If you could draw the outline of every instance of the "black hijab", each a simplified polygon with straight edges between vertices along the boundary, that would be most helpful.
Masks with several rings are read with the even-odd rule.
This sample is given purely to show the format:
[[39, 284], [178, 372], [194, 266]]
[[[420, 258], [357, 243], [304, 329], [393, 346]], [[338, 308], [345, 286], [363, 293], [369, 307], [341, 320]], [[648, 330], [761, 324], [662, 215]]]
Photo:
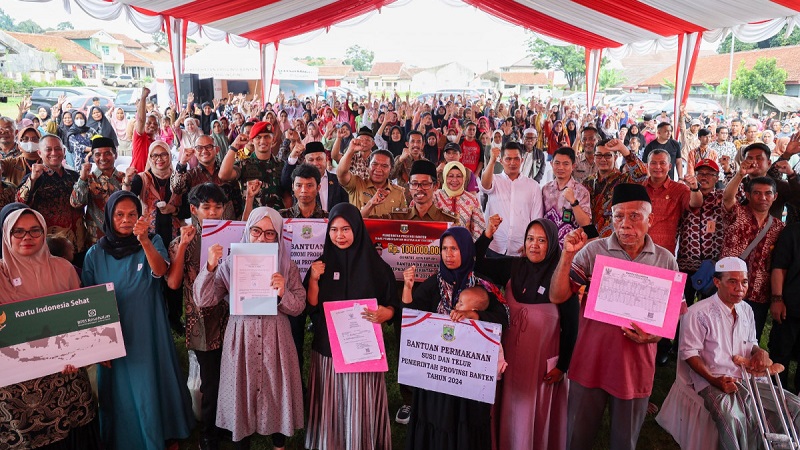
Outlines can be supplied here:
[[68, 126], [64, 124], [64, 115], [69, 114], [74, 120], [74, 110], [68, 110], [62, 112], [59, 117], [57, 132], [57, 134], [62, 140], [64, 144], [68, 146], [67, 139], [72, 125]]
[[117, 204], [124, 199], [130, 199], [135, 203], [139, 217], [142, 215], [142, 207], [138, 197], [130, 191], [119, 190], [113, 193], [105, 204], [103, 230], [105, 236], [98, 241], [99, 246], [113, 257], [118, 260], [122, 259], [138, 252], [142, 247], [136, 236], [132, 234], [124, 237], [118, 235], [114, 229], [113, 222], [113, 214]]
[[351, 246], [346, 249], [341, 249], [334, 244], [327, 232], [322, 255], [319, 260], [325, 262], [325, 271], [319, 281], [320, 296], [328, 300], [344, 300], [380, 297], [386, 290], [388, 285], [393, 287], [394, 277], [391, 268], [378, 254], [370, 237], [367, 232], [361, 215], [357, 207], [349, 203], [339, 203], [331, 209], [328, 219], [328, 230], [336, 218], [341, 217], [349, 223], [352, 229], [354, 240]]
[[[380, 258], [366, 230], [359, 209], [350, 203], [339, 203], [331, 209], [322, 256], [317, 260], [325, 262], [325, 270], [318, 281], [319, 291], [319, 305], [312, 309], [310, 314], [315, 325], [312, 343], [312, 349], [325, 356], [331, 357], [330, 343], [321, 303], [328, 301], [366, 299], [377, 298], [379, 305], [393, 307], [399, 313], [394, 274], [390, 266]], [[331, 241], [329, 231], [332, 223], [339, 216], [350, 224], [354, 238], [352, 245], [344, 250], [339, 248]], [[304, 281], [304, 287], [308, 287], [311, 271], [309, 270]]]
[[[74, 110], [71, 110], [73, 118], [73, 125], [69, 128], [67, 133], [67, 137], [64, 143], [68, 148], [72, 148], [70, 146], [69, 140], [73, 135], [77, 135], [89, 132], [88, 122], [86, 119], [86, 115], [82, 112]], [[78, 126], [75, 122], [78, 115], [84, 118], [84, 126]], [[91, 138], [91, 136], [88, 137]]]
[[[545, 256], [541, 262], [533, 263], [526, 257], [514, 258], [511, 273], [511, 287], [513, 295], [517, 302], [529, 304], [549, 303], [549, 288], [550, 280], [560, 258], [561, 252], [558, 237], [558, 228], [551, 220], [541, 218], [529, 223], [525, 231], [526, 236], [534, 224], [539, 224], [544, 229], [548, 244]], [[545, 287], [543, 294], [539, 292], [541, 285]]]
[[[387, 149], [396, 157], [402, 155], [403, 151], [406, 146], [405, 137], [402, 128], [396, 125], [391, 127], [388, 134], [385, 138], [385, 140], [387, 143]], [[400, 133], [400, 140], [396, 142], [392, 141], [391, 137], [392, 133], [396, 128]]]
[[[430, 161], [438, 165], [440, 158], [438, 145], [438, 137], [435, 132], [431, 131], [426, 134], [425, 139], [423, 150], [424, 157]], [[437, 138], [436, 143], [432, 146], [428, 144], [428, 139], [432, 136]]]
[[[87, 118], [87, 125], [93, 130], [104, 137], [110, 138], [114, 141], [115, 147], [119, 145], [115, 129], [105, 115], [103, 109], [98, 106], [93, 106], [89, 109], [89, 113]], [[93, 113], [95, 109], [100, 111], [101, 115], [101, 119], [97, 121], [92, 118]]]

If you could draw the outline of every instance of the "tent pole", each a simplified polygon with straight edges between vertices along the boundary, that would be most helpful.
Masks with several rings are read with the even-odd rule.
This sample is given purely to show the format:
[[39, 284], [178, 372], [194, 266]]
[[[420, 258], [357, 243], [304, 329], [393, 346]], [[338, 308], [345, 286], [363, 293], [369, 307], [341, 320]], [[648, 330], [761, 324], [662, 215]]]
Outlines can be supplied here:
[[731, 46], [730, 51], [729, 72], [726, 101], [726, 117], [729, 113], [730, 109], [731, 89], [733, 70], [734, 52], [735, 42], [735, 35], [731, 30]]

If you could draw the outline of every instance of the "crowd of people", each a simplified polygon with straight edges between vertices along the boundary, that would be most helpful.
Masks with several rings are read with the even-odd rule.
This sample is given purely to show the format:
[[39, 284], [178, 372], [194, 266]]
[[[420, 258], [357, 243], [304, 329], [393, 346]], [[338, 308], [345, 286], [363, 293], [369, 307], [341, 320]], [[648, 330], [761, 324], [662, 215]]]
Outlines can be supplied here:
[[[394, 326], [397, 346], [403, 307], [450, 315], [453, 320], [478, 319], [502, 325], [506, 368], [493, 405], [418, 388], [399, 386], [403, 402], [393, 419], [407, 426], [406, 449], [592, 449], [607, 407], [611, 417], [610, 449], [635, 449], [645, 415], [658, 409], [649, 402], [656, 369], [675, 357], [692, 367], [694, 386], [719, 426], [722, 449], [750, 449], [755, 426], [729, 426], [730, 421], [752, 421], [747, 396], [728, 396], [747, 389], [730, 357], [747, 356], [752, 371], [796, 359], [800, 322], [800, 240], [799, 117], [732, 115], [643, 115], [632, 107], [581, 106], [565, 101], [498, 97], [436, 96], [424, 102], [397, 95], [359, 98], [280, 96], [266, 105], [240, 94], [198, 105], [190, 93], [183, 107], [160, 110], [143, 87], [133, 120], [94, 105], [86, 115], [60, 100], [52, 109], [29, 113], [24, 101], [17, 118], [0, 117], [0, 224], [3, 230], [0, 266], [0, 303], [21, 301], [85, 286], [114, 282], [127, 356], [99, 366], [95, 399], [86, 369], [68, 366], [60, 373], [0, 388], [0, 449], [174, 449], [196, 426], [171, 331], [185, 335], [186, 348], [196, 354], [201, 377], [200, 449], [218, 449], [221, 440], [230, 439], [239, 450], [249, 448], [253, 435], [269, 436], [275, 449], [304, 428], [306, 449], [389, 449], [393, 444], [385, 374], [335, 372], [323, 302], [375, 297], [378, 307], [361, 313], [367, 321]], [[304, 277], [282, 247], [270, 283], [279, 299], [277, 316], [228, 315], [232, 261], [218, 244], [208, 250], [207, 264], [201, 265], [201, 228], [204, 220], [231, 219], [248, 223], [241, 242], [280, 243], [286, 218], [328, 218], [324, 249]], [[622, 328], [582, 317], [597, 254], [687, 273], [684, 299], [689, 308], [674, 342], [645, 332], [635, 324]], [[415, 282], [415, 267], [408, 267], [400, 282], [376, 251], [363, 220], [368, 218], [448, 222], [452, 226], [441, 236], [439, 270], [425, 281]], [[769, 357], [757, 344], [770, 315]], [[731, 347], [717, 325], [722, 323], [743, 338]], [[130, 148], [131, 167], [117, 169], [116, 159]], [[303, 359], [305, 333], [312, 332], [309, 367]]]

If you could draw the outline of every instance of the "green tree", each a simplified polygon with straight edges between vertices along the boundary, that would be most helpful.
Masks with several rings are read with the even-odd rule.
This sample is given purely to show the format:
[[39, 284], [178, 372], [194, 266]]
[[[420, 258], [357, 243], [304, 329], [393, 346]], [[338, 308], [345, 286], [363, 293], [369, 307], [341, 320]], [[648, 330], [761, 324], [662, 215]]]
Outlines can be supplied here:
[[570, 90], [574, 90], [583, 80], [585, 76], [586, 67], [585, 62], [585, 53], [582, 47], [570, 45], [566, 46], [560, 46], [552, 45], [538, 38], [534, 39], [528, 39], [529, 54], [532, 59], [532, 65], [537, 69], [548, 69], [559, 70], [563, 72], [567, 81]]
[[309, 66], [321, 66], [325, 64], [325, 57], [317, 57], [307, 56], [303, 58], [296, 58], [294, 59], [298, 61]]
[[57, 25], [56, 29], [60, 31], [67, 30], [74, 30], [74, 27], [72, 23], [68, 21], [64, 21], [66, 22], [61, 22]]
[[366, 71], [371, 69], [374, 58], [374, 52], [364, 48], [362, 48], [358, 45], [353, 45], [346, 50], [345, 55], [344, 64], [353, 66], [356, 71]]
[[783, 94], [785, 91], [785, 83], [788, 75], [786, 70], [777, 67], [777, 62], [775, 58], [759, 58], [754, 65], [752, 69], [747, 69], [742, 61], [731, 84], [731, 91], [733, 95], [743, 98], [757, 100], [765, 93], [774, 94]]
[[166, 33], [162, 31], [157, 32], [152, 34], [152, 38], [154, 43], [163, 47], [167, 47], [168, 45], [168, 41]]
[[15, 31], [15, 26], [14, 21], [4, 10], [0, 9], [0, 29], [10, 31]]
[[615, 69], [602, 68], [599, 74], [598, 82], [600, 91], [605, 89], [619, 86], [627, 80], [623, 75], [621, 70]]
[[[779, 47], [800, 44], [800, 28], [795, 27], [790, 35], [787, 38], [785, 26], [778, 34], [766, 40], [755, 43], [746, 43], [737, 39], [734, 48], [734, 52], [768, 48]], [[730, 48], [733, 35], [729, 33], [720, 43], [717, 49], [717, 53], [721, 54], [730, 52]]]
[[44, 29], [34, 21], [29, 19], [19, 23], [15, 28], [15, 31], [24, 33], [39, 34], [44, 33]]

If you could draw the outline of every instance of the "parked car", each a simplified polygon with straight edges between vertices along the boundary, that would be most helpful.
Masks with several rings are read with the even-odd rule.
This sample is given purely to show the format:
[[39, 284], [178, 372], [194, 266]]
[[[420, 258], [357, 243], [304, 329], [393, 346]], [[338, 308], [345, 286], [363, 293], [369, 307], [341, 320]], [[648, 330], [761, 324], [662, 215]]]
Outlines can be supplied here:
[[[723, 109], [719, 102], [710, 99], [694, 97], [688, 97], [686, 105], [686, 111], [691, 117], [695, 118], [701, 115], [701, 113], [707, 116], [711, 115], [715, 112]], [[671, 116], [674, 112], [674, 100], [670, 99], [663, 102], [660, 107], [657, 107], [645, 112], [654, 116], [655, 117], [665, 110]]]
[[110, 89], [100, 86], [91, 86], [93, 87], [89, 87], [89, 89], [102, 96], [108, 97], [112, 99], [116, 99], [117, 93], [113, 91]]
[[96, 97], [99, 99], [100, 106], [105, 113], [110, 109], [114, 108], [114, 100], [104, 96], [98, 96], [94, 94], [90, 95], [68, 96], [65, 100], [65, 104], [72, 104], [72, 109], [84, 113], [89, 120], [88, 111], [93, 104], [92, 99]]
[[125, 86], [129, 87], [138, 86], [139, 82], [130, 75], [128, 74], [111, 74], [105, 76], [101, 78], [101, 82], [105, 85], [113, 86], [114, 87], [121, 86]]
[[616, 106], [627, 107], [627, 105], [632, 104], [635, 106], [640, 103], [651, 100], [658, 101], [664, 101], [660, 94], [636, 93], [625, 93], [617, 96], [612, 100], [605, 99], [610, 106]]
[[92, 88], [84, 87], [57, 86], [47, 87], [36, 88], [32, 91], [31, 98], [31, 111], [36, 111], [41, 105], [49, 109], [58, 102], [58, 98], [62, 95], [67, 96], [80, 96], [84, 95], [95, 96], [106, 96], [101, 93], [96, 91]]
[[137, 103], [141, 96], [141, 88], [123, 88], [118, 91], [114, 100], [115, 108], [122, 108], [129, 119], [134, 117], [137, 109]]

